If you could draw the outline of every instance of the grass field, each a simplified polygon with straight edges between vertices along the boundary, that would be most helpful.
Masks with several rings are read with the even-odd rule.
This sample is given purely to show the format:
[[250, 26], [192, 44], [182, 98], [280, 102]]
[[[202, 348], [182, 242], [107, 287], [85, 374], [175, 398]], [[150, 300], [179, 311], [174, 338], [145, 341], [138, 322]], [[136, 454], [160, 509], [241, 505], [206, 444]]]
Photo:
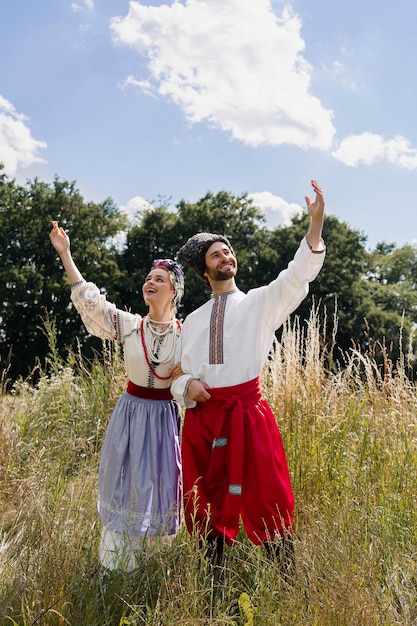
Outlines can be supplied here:
[[264, 374], [263, 385], [284, 438], [296, 501], [296, 538], [297, 570], [291, 586], [281, 579], [278, 565], [269, 559], [262, 548], [251, 545], [242, 532], [235, 547], [227, 550], [223, 566], [215, 571], [200, 555], [197, 540], [182, 530], [171, 547], [144, 553], [139, 568], [129, 574], [118, 572], [107, 574], [100, 570], [97, 557], [100, 526], [96, 509], [97, 479], [100, 450], [108, 417], [126, 382], [119, 353], [106, 349], [88, 368], [81, 358], [73, 354], [63, 363], [51, 349], [49, 374], [38, 369], [34, 381], [19, 382], [0, 398], [0, 625], [52, 625], [93, 626], [198, 624], [355, 626], [417, 624], [417, 400], [415, 384], [408, 378], [408, 355], [394, 365], [387, 354], [382, 375], [371, 355], [361, 355], [353, 350], [338, 364], [330, 359], [332, 337], [326, 339], [319, 321], [313, 314], [306, 335], [296, 325], [285, 329], [283, 339]]

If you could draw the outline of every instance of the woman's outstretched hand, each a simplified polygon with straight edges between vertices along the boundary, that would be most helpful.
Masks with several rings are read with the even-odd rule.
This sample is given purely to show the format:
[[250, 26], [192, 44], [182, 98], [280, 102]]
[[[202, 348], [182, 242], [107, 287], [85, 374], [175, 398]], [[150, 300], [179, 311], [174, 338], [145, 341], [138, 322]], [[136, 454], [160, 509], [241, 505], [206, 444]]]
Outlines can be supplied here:
[[52, 244], [56, 251], [60, 254], [70, 249], [70, 240], [68, 236], [65, 232], [63, 228], [58, 226], [58, 221], [52, 221], [52, 225], [53, 227], [49, 235]]

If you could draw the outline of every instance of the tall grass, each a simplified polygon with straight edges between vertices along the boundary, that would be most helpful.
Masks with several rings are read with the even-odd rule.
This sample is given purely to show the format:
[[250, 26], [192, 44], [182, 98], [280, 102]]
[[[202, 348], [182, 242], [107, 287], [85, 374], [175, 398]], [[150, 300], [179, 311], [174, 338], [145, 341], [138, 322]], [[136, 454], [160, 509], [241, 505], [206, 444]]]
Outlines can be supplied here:
[[64, 364], [51, 349], [50, 370], [37, 373], [38, 383], [19, 382], [10, 394], [2, 393], [0, 408], [0, 625], [143, 625], [194, 624], [264, 625], [293, 624], [352, 626], [417, 624], [417, 523], [415, 495], [417, 491], [417, 403], [415, 386], [407, 376], [409, 355], [402, 355], [399, 363], [393, 364], [385, 350], [384, 368], [378, 367], [372, 354], [364, 355], [354, 349], [334, 360], [332, 336], [326, 337], [326, 320], [319, 320], [313, 310], [306, 333], [297, 324], [285, 326], [282, 338], [265, 370], [263, 380], [264, 391], [276, 415], [287, 452], [296, 500], [296, 540], [297, 568], [293, 585], [281, 579], [278, 565], [266, 557], [264, 549], [251, 545], [242, 532], [236, 545], [227, 551], [223, 565], [215, 570], [201, 555], [196, 538], [181, 530], [172, 547], [144, 553], [139, 568], [132, 573], [103, 573], [98, 566], [97, 547], [100, 530], [96, 510], [98, 459], [107, 419], [126, 382], [119, 353], [107, 351], [87, 366], [79, 355], [71, 355]]

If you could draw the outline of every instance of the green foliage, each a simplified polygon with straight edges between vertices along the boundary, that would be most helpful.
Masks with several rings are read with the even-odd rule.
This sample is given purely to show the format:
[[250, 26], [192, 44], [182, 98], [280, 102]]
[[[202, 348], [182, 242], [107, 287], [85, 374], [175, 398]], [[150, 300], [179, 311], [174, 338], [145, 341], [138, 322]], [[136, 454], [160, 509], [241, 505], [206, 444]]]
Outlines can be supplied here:
[[[246, 194], [236, 197], [227, 192], [223, 191], [215, 195], [210, 193], [196, 203], [188, 203], [183, 200], [178, 204], [176, 212], [170, 212], [165, 205], [143, 212], [139, 224], [134, 224], [129, 230], [125, 247], [118, 258], [123, 275], [118, 287], [117, 300], [128, 304], [131, 309], [142, 313], [146, 310], [142, 302], [141, 287], [146, 274], [154, 258], [175, 258], [178, 250], [190, 236], [200, 231], [214, 232], [224, 234], [230, 238], [238, 256], [239, 264], [239, 285], [244, 289], [255, 285], [253, 277], [255, 267], [258, 263], [257, 252], [261, 249], [262, 237], [268, 238], [268, 231], [260, 228], [264, 218]], [[207, 299], [208, 291], [207, 284], [185, 267], [186, 287], [182, 304], [179, 309], [180, 315], [184, 317]]]
[[42, 360], [47, 350], [47, 340], [39, 328], [43, 317], [50, 316], [59, 318], [59, 343], [62, 354], [66, 346], [75, 347], [75, 336], [84, 342], [87, 336], [77, 315], [68, 314], [69, 300], [69, 286], [56, 253], [50, 243], [49, 236], [52, 220], [57, 220], [69, 232], [81, 272], [88, 269], [88, 278], [104, 286], [110, 281], [117, 280], [119, 271], [115, 258], [107, 244], [109, 238], [115, 235], [127, 224], [110, 198], [101, 204], [85, 203], [74, 184], [56, 179], [51, 186], [35, 180], [22, 187], [9, 180], [3, 174], [0, 178], [0, 299], [1, 304], [0, 365], [2, 369], [6, 368], [11, 354], [10, 377], [27, 376], [38, 359]]
[[125, 246], [119, 253], [117, 259], [121, 274], [120, 279], [113, 289], [115, 301], [119, 303], [119, 309], [121, 303], [132, 311], [145, 314], [147, 309], [144, 304], [142, 294], [142, 286], [153, 261], [158, 258], [174, 258], [176, 254], [178, 238], [177, 215], [168, 211], [167, 207], [163, 205], [152, 210], [144, 211], [141, 217], [140, 223], [131, 225], [127, 234]]
[[[252, 200], [244, 194], [235, 197], [224, 190], [216, 194], [209, 192], [196, 203], [188, 203], [183, 200], [178, 205], [178, 229], [177, 250], [186, 242], [188, 238], [198, 232], [210, 232], [222, 234], [228, 237], [231, 242], [238, 259], [239, 269], [239, 287], [245, 291], [254, 284], [252, 279], [253, 267], [257, 262], [257, 254], [260, 250], [262, 228], [264, 220], [262, 213], [253, 204]], [[185, 268], [186, 287], [182, 311], [184, 316], [206, 301], [208, 293], [208, 285], [192, 271]]]
[[[62, 356], [79, 345], [90, 359], [100, 348], [100, 341], [88, 335], [79, 317], [70, 304], [69, 287], [58, 256], [49, 241], [50, 222], [56, 218], [69, 234], [75, 260], [85, 277], [98, 285], [111, 301], [119, 307], [143, 314], [147, 311], [142, 298], [142, 284], [153, 260], [162, 257], [175, 258], [178, 250], [188, 237], [199, 231], [219, 232], [230, 238], [238, 259], [237, 285], [244, 291], [268, 283], [291, 261], [298, 246], [308, 229], [309, 219], [307, 213], [294, 217], [290, 226], [267, 229], [261, 212], [245, 194], [235, 196], [226, 191], [209, 192], [194, 204], [181, 200], [173, 212], [163, 199], [156, 208], [142, 211], [133, 223], [128, 223], [110, 198], [99, 204], [85, 202], [73, 183], [56, 179], [51, 186], [36, 180], [21, 187], [0, 172], [0, 367], [3, 382], [27, 376], [38, 363], [43, 365], [49, 350], [43, 326], [46, 319], [57, 323], [57, 351]], [[417, 321], [417, 248], [412, 246], [397, 248], [392, 244], [380, 243], [372, 253], [365, 250], [365, 236], [331, 215], [326, 215], [323, 234], [327, 247], [325, 265], [310, 287], [309, 295], [294, 313], [305, 324], [312, 306], [318, 306], [321, 316], [338, 322], [334, 337], [334, 356], [337, 360], [346, 350], [356, 347], [372, 355], [383, 368], [383, 346], [389, 347], [395, 361], [405, 352], [414, 352], [412, 331]], [[178, 314], [183, 318], [207, 299], [209, 292], [207, 284], [185, 267], [186, 289]]]
[[[402, 352], [408, 352], [410, 338], [417, 321], [417, 247], [408, 245], [398, 248], [393, 244], [380, 243], [368, 257], [365, 274], [366, 282], [366, 288], [362, 305], [363, 316], [366, 320], [366, 337], [367, 347], [380, 351], [380, 346], [386, 345], [397, 359]], [[398, 327], [403, 329], [402, 336], [398, 335]]]

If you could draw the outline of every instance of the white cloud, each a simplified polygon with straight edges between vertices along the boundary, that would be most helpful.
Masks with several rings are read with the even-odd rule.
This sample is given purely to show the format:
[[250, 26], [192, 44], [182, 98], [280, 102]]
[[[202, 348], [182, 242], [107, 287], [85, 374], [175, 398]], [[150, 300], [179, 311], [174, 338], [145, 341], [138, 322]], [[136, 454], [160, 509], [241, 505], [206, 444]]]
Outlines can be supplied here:
[[[135, 222], [136, 218], [138, 217], [146, 211], [150, 211], [154, 210], [154, 206], [149, 202], [140, 196], [134, 196], [124, 205], [120, 207], [121, 212], [126, 214], [130, 222]], [[114, 245], [117, 249], [122, 250], [126, 242], [127, 231], [122, 231], [116, 236], [109, 239], [109, 245]]]
[[297, 214], [303, 212], [303, 208], [299, 205], [295, 203], [289, 203], [281, 197], [273, 195], [272, 193], [266, 191], [248, 194], [248, 197], [252, 199], [254, 203], [264, 214], [266, 218], [267, 226], [270, 228], [275, 228], [279, 226], [287, 226], [291, 224], [291, 218]]
[[36, 140], [32, 137], [31, 132], [25, 123], [27, 119], [23, 114], [18, 113], [10, 102], [0, 95], [0, 162], [3, 163], [5, 172], [9, 176], [14, 176], [19, 168], [23, 167], [27, 167], [34, 163], [46, 161], [39, 154], [40, 150], [46, 148], [47, 144], [45, 142]]
[[75, 2], [71, 3], [71, 8], [73, 12], [78, 12], [83, 10], [86, 9], [90, 10], [90, 11], [94, 9], [94, 0], [82, 0], [79, 2]]
[[322, 68], [323, 72], [331, 79], [329, 80], [335, 81], [348, 89], [353, 92], [358, 91], [359, 88], [356, 80], [352, 77], [350, 72], [345, 66], [343, 62], [336, 60], [334, 60], [331, 65], [323, 65]]
[[409, 140], [402, 136], [396, 136], [389, 140], [385, 140], [381, 135], [368, 132], [364, 132], [357, 135], [350, 135], [341, 141], [337, 149], [332, 153], [334, 157], [346, 165], [354, 167], [361, 163], [369, 165], [379, 161], [386, 161], [405, 169], [413, 170], [417, 169], [417, 149], [410, 146]]
[[[185, 0], [184, 4], [178, 1], [169, 6], [144, 6], [132, 0], [127, 17], [113, 17], [111, 24], [115, 43], [128, 45], [148, 58], [149, 77], [138, 79], [136, 84], [147, 93], [152, 92], [169, 98], [183, 110], [189, 123], [206, 122], [229, 133], [232, 137], [252, 146], [290, 144], [306, 148], [330, 149], [335, 131], [332, 121], [332, 112], [324, 108], [319, 100], [310, 91], [311, 67], [303, 56], [304, 42], [300, 35], [301, 21], [288, 7], [284, 7], [280, 16], [273, 12], [270, 0]], [[130, 77], [129, 81], [132, 85], [136, 80]]]
[[128, 216], [129, 220], [134, 220], [137, 214], [145, 211], [154, 209], [153, 205], [142, 197], [140, 196], [135, 196], [129, 200], [126, 205], [120, 207], [121, 211], [123, 212]]

